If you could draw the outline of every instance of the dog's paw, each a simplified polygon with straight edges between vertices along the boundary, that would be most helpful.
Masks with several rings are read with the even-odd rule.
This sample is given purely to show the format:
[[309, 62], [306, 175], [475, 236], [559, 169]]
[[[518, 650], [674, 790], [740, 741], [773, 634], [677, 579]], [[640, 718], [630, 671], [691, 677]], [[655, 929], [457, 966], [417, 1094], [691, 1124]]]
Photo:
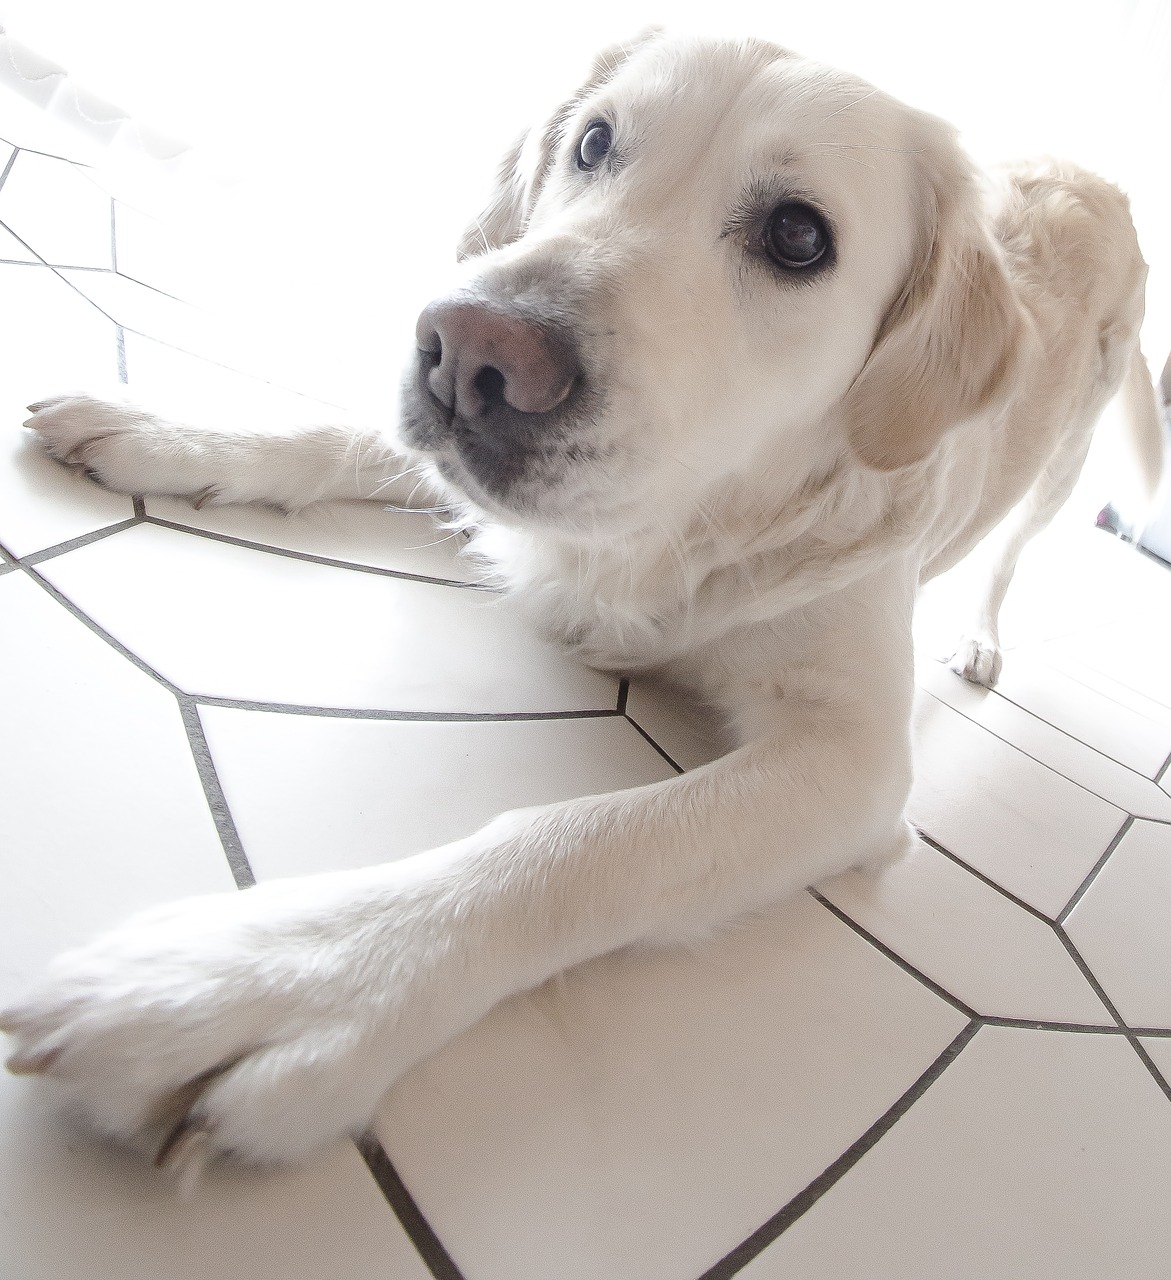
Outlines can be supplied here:
[[0, 1026], [17, 1040], [7, 1065], [15, 1073], [41, 1075], [61, 1092], [66, 1106], [98, 1130], [154, 1156], [155, 1163], [190, 1184], [209, 1160], [222, 1155], [264, 1164], [294, 1161], [326, 1143], [363, 1129], [398, 1070], [388, 1039], [385, 1001], [372, 998], [379, 976], [346, 936], [338, 933], [296, 880], [179, 903], [144, 914], [89, 945], [58, 958], [38, 992], [0, 1015]]
[[955, 672], [971, 683], [991, 689], [995, 687], [1002, 670], [1002, 655], [999, 646], [988, 637], [965, 636], [961, 641], [947, 665]]
[[106, 487], [118, 492], [134, 493], [155, 488], [155, 473], [159, 464], [158, 433], [160, 424], [156, 418], [133, 405], [102, 400], [86, 395], [68, 395], [50, 398], [28, 405], [31, 416], [23, 425], [36, 431], [47, 452], [63, 464], [84, 470]]

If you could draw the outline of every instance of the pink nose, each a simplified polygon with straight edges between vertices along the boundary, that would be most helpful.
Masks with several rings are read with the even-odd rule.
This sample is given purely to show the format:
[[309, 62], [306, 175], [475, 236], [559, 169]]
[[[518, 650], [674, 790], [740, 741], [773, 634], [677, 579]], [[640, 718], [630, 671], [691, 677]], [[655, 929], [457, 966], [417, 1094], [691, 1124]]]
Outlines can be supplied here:
[[435, 362], [427, 374], [428, 387], [438, 400], [462, 419], [472, 419], [502, 402], [524, 413], [545, 413], [558, 406], [568, 395], [579, 371], [571, 345], [559, 336], [532, 322], [459, 296], [434, 301], [421, 312], [416, 329], [417, 347]]

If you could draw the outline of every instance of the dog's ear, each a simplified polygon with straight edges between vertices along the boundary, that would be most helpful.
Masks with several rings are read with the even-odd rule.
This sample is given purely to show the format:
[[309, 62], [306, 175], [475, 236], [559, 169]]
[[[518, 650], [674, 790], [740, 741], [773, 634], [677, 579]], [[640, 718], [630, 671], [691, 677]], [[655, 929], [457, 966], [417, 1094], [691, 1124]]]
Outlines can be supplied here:
[[928, 456], [947, 430], [1005, 399], [1012, 391], [1027, 322], [988, 228], [971, 166], [957, 146], [952, 129], [924, 116], [922, 223], [919, 244], [904, 287], [884, 318], [869, 357], [848, 392], [844, 402], [848, 439], [858, 458], [877, 470], [893, 470]]
[[585, 96], [610, 80], [633, 54], [658, 38], [662, 30], [657, 27], [648, 27], [631, 40], [608, 47], [596, 56], [586, 80], [574, 94], [557, 108], [541, 128], [528, 131], [519, 138], [502, 160], [489, 204], [467, 228], [460, 240], [457, 251], [459, 261], [511, 244], [523, 235], [529, 217], [546, 178], [554, 150], [560, 141], [565, 123]]

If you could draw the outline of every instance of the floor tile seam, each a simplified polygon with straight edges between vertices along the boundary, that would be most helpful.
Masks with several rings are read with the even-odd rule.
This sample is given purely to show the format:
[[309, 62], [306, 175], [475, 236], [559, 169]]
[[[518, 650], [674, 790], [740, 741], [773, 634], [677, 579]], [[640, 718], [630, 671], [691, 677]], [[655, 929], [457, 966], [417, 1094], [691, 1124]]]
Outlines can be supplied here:
[[435, 1280], [465, 1280], [463, 1275], [406, 1186], [378, 1137], [371, 1129], [354, 1140], [359, 1154], [420, 1258]]
[[[919, 686], [929, 697], [1020, 754], [1089, 795], [1093, 796], [1124, 814], [1128, 811], [1124, 806], [1068, 775], [1056, 766], [1047, 762], [941, 698], [930, 690]], [[1059, 733], [1089, 750], [1105, 762], [1133, 773], [1130, 769], [1058, 729]], [[1148, 783], [1152, 780], [1136, 772], [1137, 777]], [[1023, 713], [1032, 716], [1032, 712]]]
[[1084, 663], [1076, 663], [1078, 670], [1056, 665], [1032, 654], [1032, 661], [1066, 678], [1088, 692], [1102, 698], [1111, 704], [1130, 714], [1138, 716], [1154, 726], [1166, 729], [1171, 734], [1171, 725], [1152, 718], [1146, 710], [1139, 710], [1087, 680], [1085, 673], [1090, 672], [1163, 710], [1170, 710], [1165, 705], [1139, 690], [1130, 689], [1104, 672], [1100, 672]]
[[[0, 265], [8, 265], [44, 269], [57, 272], [62, 271], [82, 271], [94, 274], [118, 274], [110, 267], [95, 266], [82, 264], [71, 264], [55, 263], [47, 259], [38, 258], [37, 260], [0, 258]], [[30, 247], [30, 252], [34, 252]]]
[[63, 274], [63, 269], [56, 267], [39, 253], [4, 221], [0, 218], [0, 226], [11, 235], [27, 250], [35, 256], [38, 262], [49, 270], [69, 288], [113, 324], [117, 325], [118, 321], [81, 289], [67, 276]]
[[1169, 755], [1155, 775], [1153, 781], [1157, 784], [1161, 784], [1167, 773], [1169, 767], [1171, 767], [1171, 753]]
[[806, 891], [811, 897], [855, 934], [938, 998], [971, 1021], [981, 1022], [982, 1015], [960, 998], [949, 991], [940, 983], [929, 977], [901, 955], [892, 947], [856, 921], [846, 912], [821, 893], [816, 887], [810, 886]]
[[1104, 852], [1061, 910], [1054, 919], [1054, 924], [1064, 927], [1065, 922], [1097, 878], [1121, 842], [1133, 826], [1136, 820], [1135, 815], [1128, 815]]
[[16, 559], [18, 563], [30, 567], [56, 559], [78, 549], [102, 541], [144, 522], [136, 514], [123, 520], [97, 529], [57, 544], [32, 552]]
[[54, 153], [44, 151], [13, 142], [10, 138], [0, 135], [0, 141], [12, 146], [18, 151], [50, 158], [72, 166], [84, 169], [92, 169], [91, 165], [86, 162], [74, 159]]
[[255, 885], [256, 880], [224, 792], [199, 714], [198, 706], [189, 695], [177, 693], [176, 698], [195, 767], [226, 860], [238, 890]]
[[974, 1018], [961, 1030], [928, 1067], [871, 1126], [834, 1161], [774, 1215], [700, 1276], [697, 1280], [730, 1280], [771, 1245], [845, 1176], [896, 1124], [946, 1071], [981, 1028], [980, 1020]]
[[208, 540], [327, 567], [424, 584], [495, 594], [495, 589], [478, 583], [419, 574], [293, 550], [200, 528], [146, 513], [142, 522]]
[[621, 676], [619, 680], [616, 705], [616, 711], [620, 714], [625, 716], [627, 713], [627, 706], [629, 697], [630, 683], [630, 679], [626, 676]]
[[1062, 925], [1055, 924], [1054, 928], [1059, 938], [1102, 1002], [1116, 1022], [1133, 1049], [1163, 1094], [1171, 1101], [1171, 1086], [1140, 1041], [1137, 1033], [1125, 1020]]
[[462, 712], [333, 707], [239, 699], [199, 693], [188, 694], [196, 704], [232, 710], [333, 719], [375, 721], [394, 723], [521, 723], [622, 718], [614, 708], [594, 708], [551, 711], [513, 712]]
[[0, 173], [0, 190], [2, 190], [15, 163], [22, 150], [12, 144], [7, 144], [14, 147], [13, 152]]
[[122, 325], [126, 332], [158, 345], [260, 384], [312, 402], [317, 405], [343, 413], [352, 412], [344, 406], [330, 402], [263, 375], [226, 363], [211, 356], [178, 345], [129, 325]]
[[621, 715], [646, 741], [679, 776], [687, 771], [673, 759], [670, 755], [655, 739], [646, 729], [627, 712], [623, 711]]
[[1054, 920], [1042, 911], [1018, 896], [964, 859], [950, 850], [920, 827], [916, 827], [919, 836], [925, 843], [973, 877], [1019, 908], [1048, 926], [1053, 928]]
[[58, 588], [29, 565], [18, 563], [17, 567], [73, 617], [137, 669], [173, 695], [180, 695], [181, 690], [99, 624]]
[[[1019, 711], [1106, 760], [1127, 771], [1144, 781], [1158, 781], [1155, 778], [1120, 760], [1074, 733], [1056, 724], [1032, 709], [996, 688], [989, 691], [991, 694], [1014, 707]], [[1121, 710], [1131, 710], [1120, 703], [1111, 701], [1113, 705]], [[1147, 721], [1154, 726], [1158, 724], [1154, 721]], [[1131, 713], [1138, 715], [1142, 713]]]

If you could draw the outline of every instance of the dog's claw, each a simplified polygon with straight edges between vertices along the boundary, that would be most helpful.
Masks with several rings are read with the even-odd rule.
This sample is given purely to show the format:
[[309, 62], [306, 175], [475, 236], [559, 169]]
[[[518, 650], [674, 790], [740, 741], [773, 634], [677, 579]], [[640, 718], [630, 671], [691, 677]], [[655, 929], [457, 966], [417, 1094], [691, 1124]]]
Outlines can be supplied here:
[[60, 1046], [45, 1050], [18, 1050], [8, 1057], [5, 1064], [7, 1070], [14, 1075], [40, 1075], [51, 1069], [61, 1052]]
[[201, 510], [206, 503], [213, 502], [218, 496], [218, 490], [212, 486], [208, 486], [196, 494], [192, 497], [192, 504], [195, 510]]
[[184, 1116], [172, 1130], [159, 1149], [154, 1160], [154, 1166], [177, 1180], [181, 1198], [186, 1199], [192, 1193], [213, 1155], [210, 1130], [202, 1120], [192, 1117], [188, 1114]]

